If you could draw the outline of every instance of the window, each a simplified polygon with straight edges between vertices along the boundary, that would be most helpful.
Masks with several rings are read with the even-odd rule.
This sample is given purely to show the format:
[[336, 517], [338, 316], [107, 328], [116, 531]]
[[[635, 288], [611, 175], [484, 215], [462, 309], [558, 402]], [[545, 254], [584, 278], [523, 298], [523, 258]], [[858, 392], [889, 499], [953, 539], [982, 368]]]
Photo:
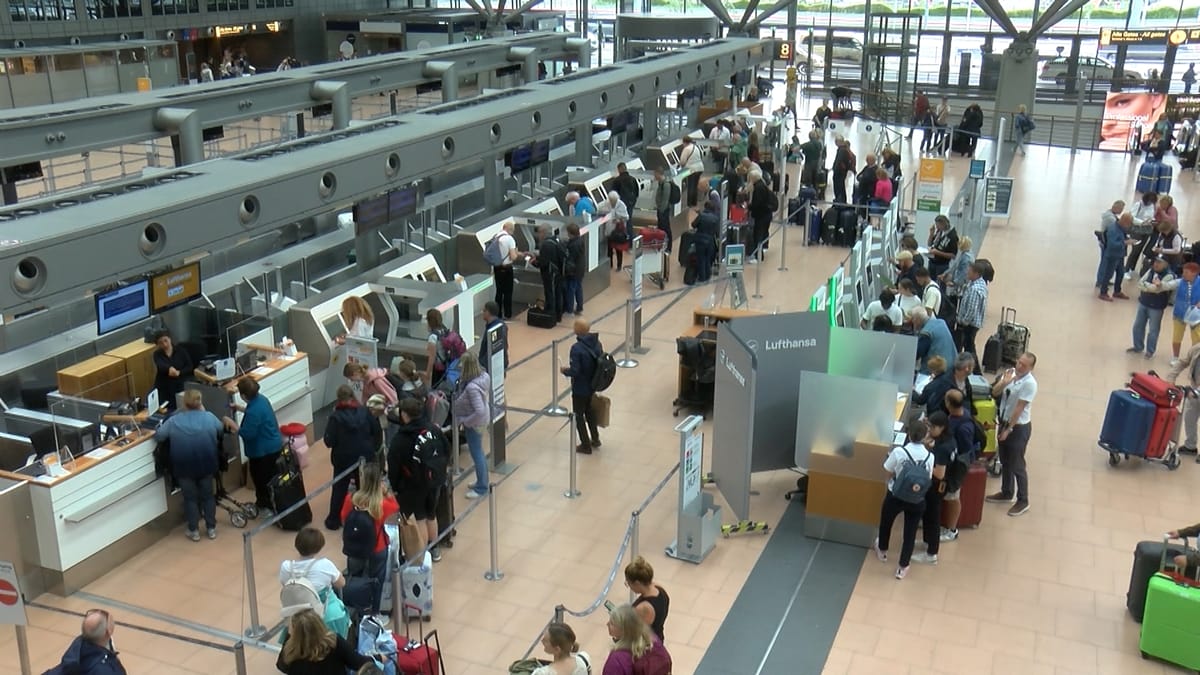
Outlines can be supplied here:
[[10, 16], [13, 21], [42, 21], [76, 19], [74, 0], [10, 0]]
[[85, 0], [85, 6], [89, 18], [126, 18], [142, 16], [142, 0]]
[[199, 12], [199, 0], [151, 0], [150, 7], [152, 15], [173, 15], [193, 13]]

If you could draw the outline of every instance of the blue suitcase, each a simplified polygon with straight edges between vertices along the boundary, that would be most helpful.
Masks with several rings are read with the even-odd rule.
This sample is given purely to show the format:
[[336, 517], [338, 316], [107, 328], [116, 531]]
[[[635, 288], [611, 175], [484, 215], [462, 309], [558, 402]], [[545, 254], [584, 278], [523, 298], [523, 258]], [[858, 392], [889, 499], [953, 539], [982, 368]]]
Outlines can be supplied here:
[[809, 209], [809, 223], [807, 237], [807, 244], [812, 245], [819, 244], [820, 242], [823, 224], [823, 215], [819, 208], [812, 205]]
[[1135, 186], [1136, 192], [1141, 193], [1152, 192], [1156, 191], [1161, 168], [1163, 164], [1151, 160], [1147, 160], [1140, 166]]
[[1157, 407], [1153, 402], [1147, 400], [1128, 390], [1119, 390], [1111, 393], [1099, 440], [1100, 446], [1111, 453], [1140, 457], [1145, 455], [1154, 423]]
[[1159, 173], [1156, 182], [1155, 192], [1161, 195], [1169, 193], [1172, 187], [1173, 177], [1173, 166], [1165, 164], [1159, 164]]

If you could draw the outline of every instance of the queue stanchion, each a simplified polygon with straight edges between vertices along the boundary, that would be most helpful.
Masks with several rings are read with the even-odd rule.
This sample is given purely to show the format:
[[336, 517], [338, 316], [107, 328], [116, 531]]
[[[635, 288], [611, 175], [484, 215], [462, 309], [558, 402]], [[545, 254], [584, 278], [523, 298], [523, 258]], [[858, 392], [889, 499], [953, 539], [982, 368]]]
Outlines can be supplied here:
[[551, 341], [552, 352], [552, 398], [550, 404], [546, 407], [544, 411], [547, 415], [556, 416], [561, 416], [565, 415], [569, 412], [558, 403], [560, 395], [559, 388], [559, 365], [560, 361], [559, 354], [559, 344], [564, 338], [559, 338]]
[[26, 626], [22, 625], [15, 625], [16, 642], [20, 665], [21, 675], [33, 675], [29, 654], [27, 632]]
[[[640, 554], [639, 537], [640, 539], [640, 511], [633, 511], [631, 515], [630, 558], [631, 562], [637, 559]], [[630, 604], [636, 599], [637, 594], [630, 588]]]
[[451, 474], [452, 478], [457, 479], [463, 472], [460, 463], [461, 440], [460, 436], [459, 425], [455, 420], [451, 419], [451, 445], [452, 449], [450, 454], [451, 466]]
[[[789, 271], [786, 264], [787, 246], [787, 233], [789, 229], [787, 219], [781, 227], [780, 264], [776, 271]], [[807, 227], [805, 218], [801, 218], [802, 227]], [[806, 205], [803, 207], [805, 212], [808, 210]], [[802, 234], [803, 237], [803, 229]]]
[[243, 534], [244, 570], [250, 618], [250, 625], [244, 632], [245, 636], [254, 639], [260, 639], [266, 635], [266, 629], [260, 622], [258, 602], [253, 558], [251, 532]]
[[756, 258], [759, 258], [756, 268], [755, 279], [755, 289], [752, 297], [755, 299], [760, 299], [763, 297], [760, 292], [761, 284], [761, 275], [762, 269], [765, 265], [764, 254], [763, 242], [759, 242], [754, 254]]
[[630, 357], [630, 349], [632, 338], [632, 334], [633, 314], [634, 310], [632, 297], [626, 302], [626, 320], [623, 358], [616, 363], [617, 366], [623, 368], [636, 368], [639, 362]]
[[496, 501], [496, 483], [490, 483], [488, 489], [489, 532], [490, 544], [490, 569], [483, 575], [487, 581], [498, 581], [504, 578], [503, 572], [499, 569], [498, 536], [498, 511]]
[[237, 675], [247, 675], [248, 672], [246, 660], [244, 643], [239, 641], [234, 645], [235, 671]]
[[577, 457], [576, 446], [578, 441], [575, 421], [576, 421], [575, 413], [568, 411], [569, 441], [569, 469], [570, 473], [569, 480], [569, 489], [563, 493], [565, 498], [574, 499], [580, 496], [581, 492], [577, 488]]

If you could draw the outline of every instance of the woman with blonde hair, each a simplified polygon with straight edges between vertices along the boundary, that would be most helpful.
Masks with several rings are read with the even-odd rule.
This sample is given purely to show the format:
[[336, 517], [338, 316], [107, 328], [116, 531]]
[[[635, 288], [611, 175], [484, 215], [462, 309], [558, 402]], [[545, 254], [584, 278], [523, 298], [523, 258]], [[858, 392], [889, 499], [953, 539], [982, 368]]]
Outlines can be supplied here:
[[394, 406], [398, 401], [398, 395], [392, 383], [387, 380], [387, 370], [383, 368], [373, 368], [365, 363], [355, 362], [345, 363], [343, 370], [344, 377], [354, 383], [361, 384], [361, 401], [366, 406], [373, 395], [381, 395], [385, 400], [387, 406]]
[[368, 303], [361, 296], [349, 296], [343, 300], [341, 307], [341, 316], [348, 331], [346, 334], [336, 338], [337, 344], [343, 344], [347, 335], [359, 338], [373, 338], [374, 324], [374, 315]]
[[654, 569], [643, 557], [639, 556], [624, 569], [625, 585], [638, 596], [631, 604], [637, 613], [651, 629], [655, 636], [661, 641], [665, 641], [664, 628], [669, 609], [670, 598], [664, 588], [654, 583]]
[[552, 657], [550, 663], [544, 664], [532, 671], [531, 675], [591, 675], [590, 659], [586, 653], [579, 651], [576, 635], [571, 627], [564, 623], [556, 622], [548, 625], [541, 639], [542, 648]]
[[[371, 606], [371, 612], [378, 615], [382, 589], [386, 579], [388, 548], [389, 543], [383, 525], [399, 513], [399, 504], [385, 484], [379, 464], [370, 461], [359, 468], [357, 490], [346, 498], [340, 512], [341, 521], [345, 527], [343, 537], [343, 551], [347, 556], [347, 571], [349, 576], [371, 576], [379, 580]], [[349, 539], [357, 534], [349, 518], [353, 512], [364, 512], [371, 517], [374, 527], [374, 546], [362, 557], [354, 555], [358, 542]]]
[[489, 374], [481, 369], [477, 356], [468, 350], [460, 359], [462, 373], [452, 401], [453, 419], [464, 427], [469, 450], [473, 460], [476, 480], [469, 488], [466, 494], [468, 499], [474, 499], [487, 494], [489, 482], [487, 460], [483, 450], [482, 438], [484, 430], [492, 418], [490, 399], [491, 383]]
[[311, 609], [306, 609], [290, 617], [288, 635], [277, 660], [277, 670], [288, 675], [343, 675], [349, 670], [355, 670], [372, 661], [368, 657], [358, 654], [348, 642], [328, 629], [319, 615]]
[[672, 660], [662, 642], [657, 638], [631, 605], [624, 604], [615, 607], [610, 611], [607, 627], [614, 644], [603, 668], [602, 675], [658, 675], [670, 675], [672, 668]]

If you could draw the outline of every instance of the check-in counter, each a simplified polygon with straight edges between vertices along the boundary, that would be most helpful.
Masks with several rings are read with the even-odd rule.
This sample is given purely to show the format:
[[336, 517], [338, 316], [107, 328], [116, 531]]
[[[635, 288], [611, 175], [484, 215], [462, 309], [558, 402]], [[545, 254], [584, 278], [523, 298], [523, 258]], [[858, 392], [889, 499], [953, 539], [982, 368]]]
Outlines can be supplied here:
[[168, 511], [164, 481], [156, 476], [154, 458], [155, 440], [151, 432], [138, 429], [75, 458], [65, 469], [66, 473], [56, 476], [49, 474], [33, 477], [17, 473], [0, 471], [0, 479], [26, 481], [29, 485], [37, 544], [36, 563], [50, 575], [46, 585], [57, 592], [69, 593], [98, 578], [145, 548], [165, 532], [145, 527]]
[[[609, 287], [611, 279], [606, 240], [609, 215], [605, 214], [586, 223], [577, 217], [531, 213], [514, 215], [517, 230], [521, 232], [523, 237], [533, 241], [536, 227], [543, 226], [559, 231], [561, 240], [565, 243], [567, 238], [566, 226], [571, 223], [578, 224], [585, 253], [586, 270], [582, 285], [585, 302]], [[544, 291], [539, 270], [530, 266], [521, 265], [519, 283], [514, 289], [514, 300], [525, 305], [531, 304], [544, 295]]]
[[[280, 425], [297, 422], [304, 424], [311, 439], [313, 418], [312, 392], [307, 354], [299, 351], [293, 357], [271, 347], [250, 345], [264, 359], [243, 375], [254, 379], [260, 386], [259, 394], [266, 397], [271, 404]], [[237, 378], [222, 382], [203, 370], [197, 369], [195, 376], [198, 381], [211, 385], [221, 385], [231, 394], [235, 391]], [[239, 443], [240, 459], [245, 463], [244, 447]], [[211, 409], [218, 416], [226, 414], [223, 410]], [[241, 417], [239, 412], [234, 419], [240, 423]]]

